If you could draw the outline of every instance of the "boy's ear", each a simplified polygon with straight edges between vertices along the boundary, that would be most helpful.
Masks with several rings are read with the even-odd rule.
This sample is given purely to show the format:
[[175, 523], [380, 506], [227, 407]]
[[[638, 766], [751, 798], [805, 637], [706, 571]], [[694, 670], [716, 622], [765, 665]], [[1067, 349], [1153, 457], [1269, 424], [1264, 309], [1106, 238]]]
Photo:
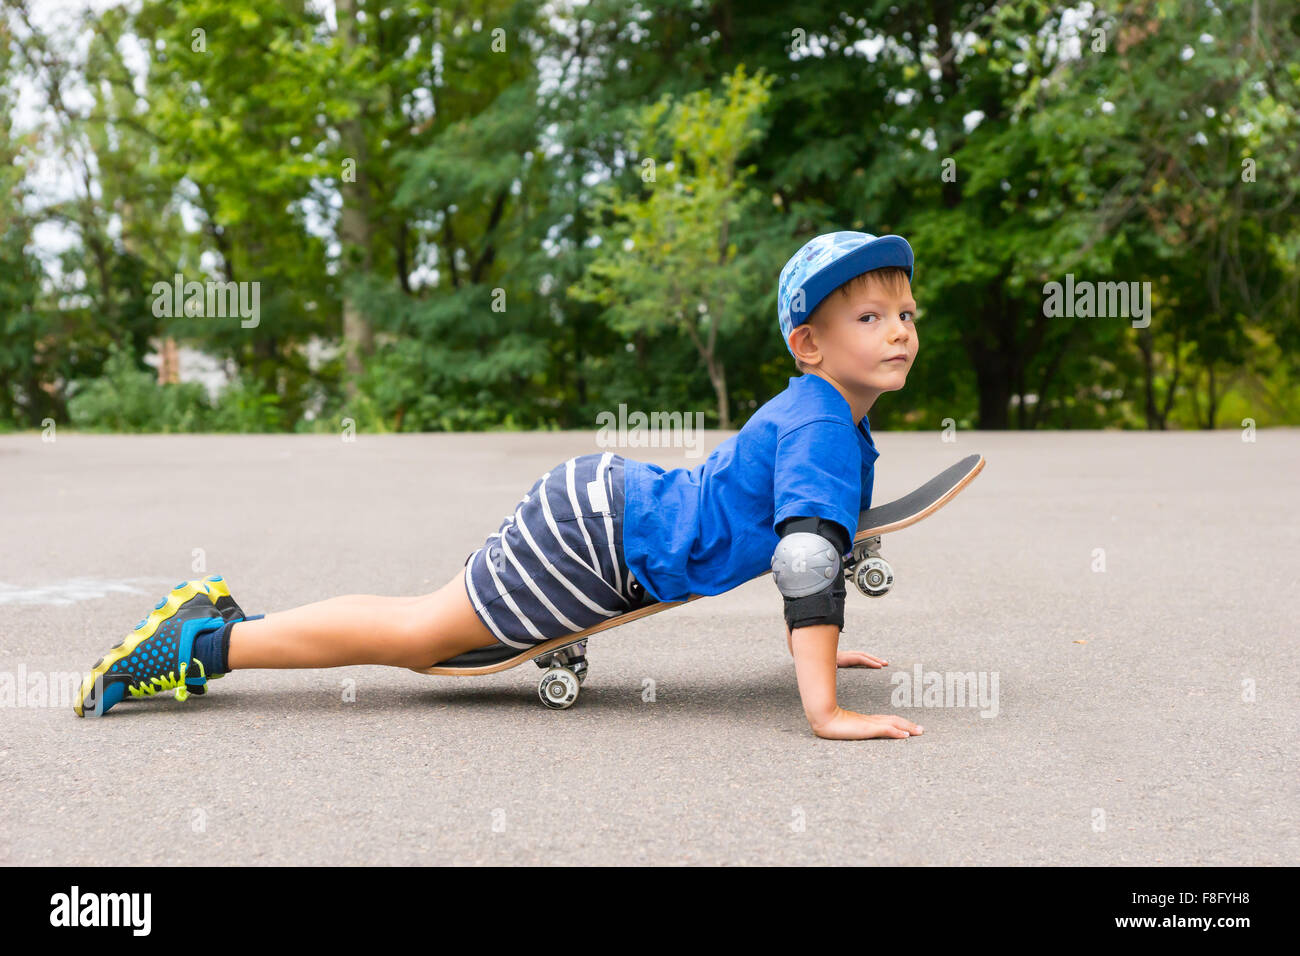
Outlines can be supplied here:
[[[796, 358], [806, 366], [815, 366], [821, 362], [820, 350], [815, 343], [811, 319], [792, 330], [789, 341], [792, 352]], [[800, 331], [807, 328], [807, 332]]]

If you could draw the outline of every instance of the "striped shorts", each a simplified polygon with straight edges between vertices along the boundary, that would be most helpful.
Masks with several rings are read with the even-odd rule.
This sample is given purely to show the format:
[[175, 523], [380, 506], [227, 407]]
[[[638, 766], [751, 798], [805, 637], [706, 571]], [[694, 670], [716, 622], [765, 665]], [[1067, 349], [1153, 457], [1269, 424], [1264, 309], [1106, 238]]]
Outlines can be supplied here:
[[494, 533], [466, 561], [465, 586], [477, 615], [502, 644], [520, 649], [587, 628], [653, 601], [628, 570], [623, 551], [624, 458], [608, 452], [572, 457], [541, 476]]

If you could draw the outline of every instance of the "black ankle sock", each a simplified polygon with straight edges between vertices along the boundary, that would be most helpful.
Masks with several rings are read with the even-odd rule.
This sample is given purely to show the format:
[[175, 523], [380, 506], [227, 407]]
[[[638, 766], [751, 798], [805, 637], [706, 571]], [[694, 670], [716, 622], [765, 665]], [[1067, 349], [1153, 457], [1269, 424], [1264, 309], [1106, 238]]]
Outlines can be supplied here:
[[[238, 622], [229, 622], [220, 627], [199, 635], [195, 638], [191, 656], [201, 663], [206, 676], [228, 673], [229, 669], [227, 662], [231, 630]], [[261, 619], [264, 615], [251, 615], [242, 620], [246, 621]]]

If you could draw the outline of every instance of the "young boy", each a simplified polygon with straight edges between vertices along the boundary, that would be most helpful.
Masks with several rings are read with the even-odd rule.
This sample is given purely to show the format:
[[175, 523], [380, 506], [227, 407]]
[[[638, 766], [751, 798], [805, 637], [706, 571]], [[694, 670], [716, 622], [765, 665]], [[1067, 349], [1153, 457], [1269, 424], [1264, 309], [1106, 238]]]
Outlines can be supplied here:
[[866, 415], [879, 395], [902, 388], [918, 348], [911, 291], [913, 251], [902, 237], [838, 231], [811, 239], [785, 264], [778, 283], [778, 320], [800, 374], [695, 469], [665, 469], [610, 453], [578, 456], [540, 477], [499, 528], [442, 589], [422, 597], [343, 596], [263, 617], [246, 617], [219, 576], [179, 585], [95, 666], [83, 684], [74, 708], [80, 716], [98, 716], [129, 695], [139, 697], [174, 688], [179, 700], [206, 691], [206, 680], [239, 669], [383, 664], [418, 669], [457, 658], [530, 647], [654, 602], [725, 592], [770, 568], [784, 601], [787, 636], [806, 717], [817, 736], [836, 739], [905, 738], [923, 729], [902, 717], [853, 713], [836, 705], [836, 667], [887, 665], [866, 653], [838, 651], [846, 590], [841, 560], [851, 552], [859, 511], [870, 507], [876, 453]]

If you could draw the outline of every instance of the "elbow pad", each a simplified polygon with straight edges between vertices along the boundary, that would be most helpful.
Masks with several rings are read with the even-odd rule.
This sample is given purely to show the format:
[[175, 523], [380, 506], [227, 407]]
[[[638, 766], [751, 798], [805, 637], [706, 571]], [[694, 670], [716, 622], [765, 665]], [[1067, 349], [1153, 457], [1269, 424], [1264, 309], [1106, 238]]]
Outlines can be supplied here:
[[784, 616], [789, 629], [821, 624], [832, 624], [842, 630], [846, 589], [842, 567], [842, 556], [851, 546], [846, 532], [839, 524], [820, 518], [793, 517], [782, 522], [778, 529], [781, 536], [772, 558], [772, 572], [784, 599]]

